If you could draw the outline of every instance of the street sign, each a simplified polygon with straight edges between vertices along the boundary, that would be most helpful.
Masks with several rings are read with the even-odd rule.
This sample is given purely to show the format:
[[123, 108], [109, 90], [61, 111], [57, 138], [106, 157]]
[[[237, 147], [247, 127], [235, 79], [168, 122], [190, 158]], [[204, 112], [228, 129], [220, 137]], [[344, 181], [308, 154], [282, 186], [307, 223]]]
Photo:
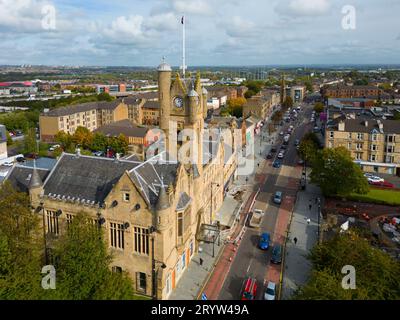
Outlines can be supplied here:
[[207, 300], [207, 297], [205, 293], [202, 293], [201, 298], [201, 300]]

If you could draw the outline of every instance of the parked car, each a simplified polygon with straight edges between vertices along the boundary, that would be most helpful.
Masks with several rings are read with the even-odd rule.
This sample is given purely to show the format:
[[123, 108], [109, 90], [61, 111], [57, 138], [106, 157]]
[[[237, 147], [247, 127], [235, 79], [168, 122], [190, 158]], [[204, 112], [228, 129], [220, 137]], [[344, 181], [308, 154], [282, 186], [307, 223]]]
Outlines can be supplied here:
[[274, 244], [272, 251], [271, 262], [275, 264], [280, 264], [282, 261], [282, 246], [278, 244], [276, 244], [275, 246]]
[[25, 160], [25, 158], [21, 156], [20, 157], [16, 157], [16, 161], [19, 162], [24, 162]]
[[287, 149], [287, 145], [286, 144], [282, 144], [281, 146], [281, 150], [286, 150]]
[[300, 142], [300, 140], [298, 139], [296, 139], [294, 144], [295, 146], [299, 146]]
[[281, 136], [285, 135], [284, 134], [284, 132], [282, 131], [278, 134]]
[[300, 158], [298, 161], [299, 166], [300, 165], [303, 165], [304, 164], [304, 160]]
[[279, 204], [281, 204], [282, 200], [282, 193], [281, 191], [277, 191], [274, 196], [274, 200], [273, 198], [274, 203]]
[[382, 183], [386, 181], [382, 178], [377, 176], [369, 176], [371, 177], [367, 177], [368, 182], [371, 183]]
[[269, 233], [265, 233], [267, 232], [261, 234], [259, 242], [259, 248], [263, 250], [267, 250], [269, 247], [270, 237]]
[[5, 162], [1, 165], [6, 166], [10, 167], [13, 166], [14, 163], [10, 161], [6, 161], [8, 162]]
[[319, 132], [319, 130], [320, 130], [318, 126], [315, 126], [313, 130], [314, 130], [315, 133]]
[[267, 159], [272, 159], [273, 158], [273, 154], [271, 152], [267, 154], [269, 155], [266, 156]]
[[280, 151], [277, 157], [279, 159], [283, 159], [284, 157], [284, 153], [281, 151]]
[[385, 181], [383, 182], [370, 182], [371, 185], [387, 188], [394, 188], [395, 186], [395, 185], [389, 182]]
[[62, 147], [58, 144], [56, 144], [52, 146], [49, 148], [49, 152], [50, 150], [51, 152], [57, 150], [55, 149]]
[[266, 289], [264, 293], [264, 300], [275, 300], [276, 292], [276, 283], [269, 281]]
[[245, 281], [241, 300], [254, 300], [256, 296], [257, 289], [257, 285], [256, 280], [255, 278], [248, 277]]
[[101, 157], [105, 154], [104, 153], [103, 151], [97, 151], [93, 153], [94, 156]]
[[275, 160], [277, 161], [274, 161], [273, 166], [275, 168], [280, 168], [281, 166], [281, 162], [279, 160]]
[[277, 151], [277, 147], [273, 146], [270, 151], [272, 153], [276, 153]]

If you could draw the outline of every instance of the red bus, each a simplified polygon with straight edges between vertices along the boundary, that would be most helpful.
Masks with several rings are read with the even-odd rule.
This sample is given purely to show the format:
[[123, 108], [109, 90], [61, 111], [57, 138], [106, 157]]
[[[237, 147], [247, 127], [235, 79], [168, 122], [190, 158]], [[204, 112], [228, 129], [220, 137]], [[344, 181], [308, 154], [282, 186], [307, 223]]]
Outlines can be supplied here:
[[243, 291], [241, 300], [255, 300], [257, 290], [257, 286], [256, 279], [254, 278], [249, 277], [245, 282], [244, 285], [244, 289]]

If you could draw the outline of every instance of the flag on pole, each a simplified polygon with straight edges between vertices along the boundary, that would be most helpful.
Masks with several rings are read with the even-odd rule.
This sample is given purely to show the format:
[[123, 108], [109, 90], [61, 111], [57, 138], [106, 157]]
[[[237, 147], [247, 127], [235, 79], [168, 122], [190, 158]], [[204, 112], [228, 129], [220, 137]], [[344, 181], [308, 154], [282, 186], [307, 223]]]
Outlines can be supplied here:
[[182, 16], [181, 21], [182, 26], [184, 23], [184, 16]]

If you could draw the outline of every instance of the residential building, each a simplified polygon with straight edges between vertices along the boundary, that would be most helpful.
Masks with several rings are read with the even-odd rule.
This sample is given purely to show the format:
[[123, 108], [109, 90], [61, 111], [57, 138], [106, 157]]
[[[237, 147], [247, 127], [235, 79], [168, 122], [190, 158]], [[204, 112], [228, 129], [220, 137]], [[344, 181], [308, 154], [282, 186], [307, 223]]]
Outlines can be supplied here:
[[0, 125], [0, 159], [4, 159], [8, 158], [7, 143], [6, 128], [4, 125]]
[[73, 134], [78, 127], [81, 126], [93, 131], [99, 127], [105, 125], [122, 120], [128, 119], [128, 107], [120, 100], [117, 99], [110, 102], [95, 102], [73, 105], [61, 108], [57, 108], [45, 113], [42, 113], [39, 118], [40, 137], [41, 141], [50, 142], [54, 142], [54, 136], [60, 131], [67, 133]]
[[294, 86], [290, 88], [290, 95], [294, 103], [303, 102], [305, 95], [306, 91], [306, 87], [304, 86]]
[[251, 114], [255, 115], [260, 118], [264, 120], [268, 119], [276, 108], [280, 101], [280, 95], [278, 92], [271, 90], [263, 90], [258, 94], [248, 99], [243, 107], [243, 117], [247, 117]]
[[326, 129], [325, 136], [325, 143], [326, 147], [331, 148], [342, 146], [348, 149], [351, 153], [352, 158], [357, 162], [364, 171], [369, 172], [392, 174], [396, 174], [400, 176], [400, 122], [395, 120], [377, 120], [368, 118], [344, 119], [340, 117], [332, 121]]

